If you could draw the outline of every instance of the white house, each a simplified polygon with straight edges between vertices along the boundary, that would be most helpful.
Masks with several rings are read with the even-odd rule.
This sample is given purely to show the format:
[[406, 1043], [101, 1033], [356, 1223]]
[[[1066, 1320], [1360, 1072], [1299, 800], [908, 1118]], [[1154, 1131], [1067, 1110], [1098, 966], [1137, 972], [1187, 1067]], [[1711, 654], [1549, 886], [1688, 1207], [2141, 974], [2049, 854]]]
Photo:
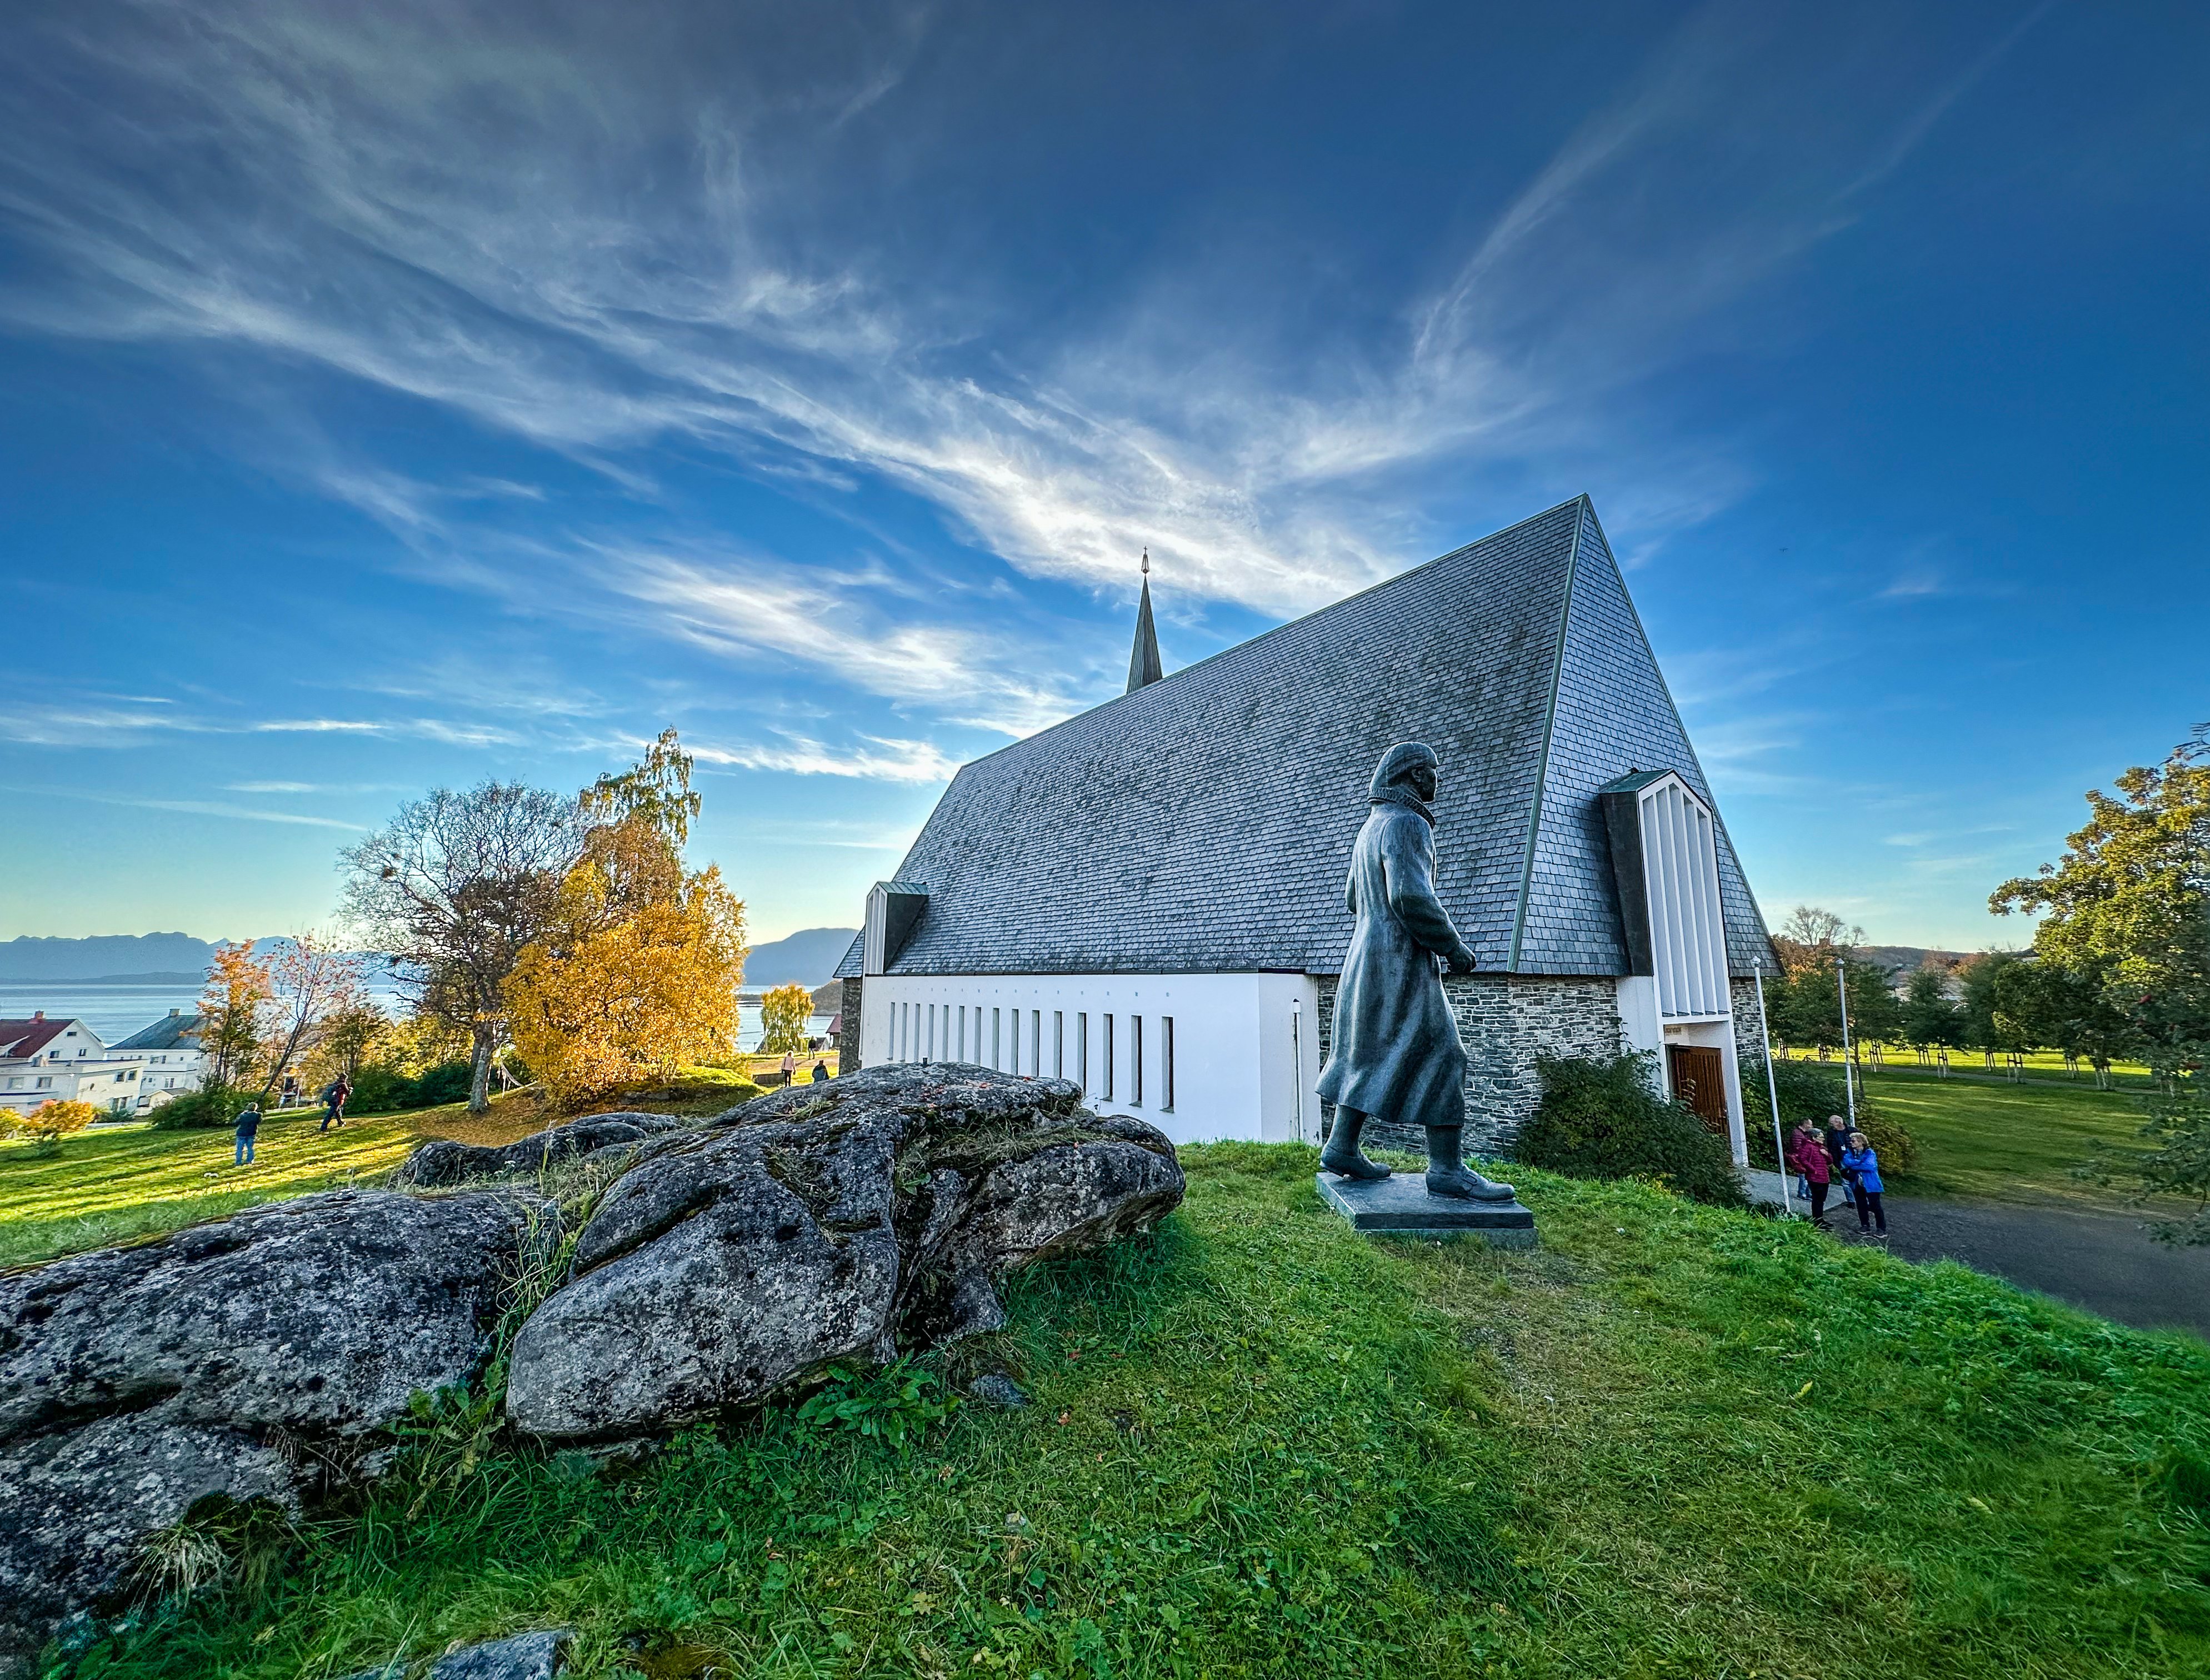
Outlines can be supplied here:
[[1658, 1077], [1746, 1157], [1736, 1053], [1760, 1041], [1749, 976], [1777, 967], [1764, 924], [1592, 506], [1585, 496], [1174, 674], [1161, 676], [1145, 580], [1127, 693], [961, 769], [891, 879], [869, 893], [864, 929], [843, 960], [839, 1045], [845, 1069], [892, 1060], [954, 1060], [1076, 1079], [1097, 1107], [1144, 1115], [1176, 1139], [1318, 1139], [1324, 1121], [1313, 1087], [1328, 1048], [1335, 988], [1352, 928], [1343, 888], [1374, 765], [1393, 742], [1425, 740], [1440, 757], [1437, 888], [1480, 967], [1445, 982], [1468, 1055], [1469, 1143], [1503, 1151], [1538, 1101], [1537, 1057], [1651, 1051]]
[[0, 1109], [27, 1115], [47, 1101], [82, 1100], [113, 1112], [133, 1113], [141, 1107], [143, 1062], [138, 1055], [117, 1054], [81, 1018], [49, 1019], [40, 1011], [30, 1018], [0, 1020]]
[[172, 1007], [167, 1016], [112, 1046], [112, 1054], [137, 1056], [143, 1063], [138, 1107], [141, 1112], [157, 1107], [175, 1097], [196, 1091], [202, 1083], [205, 1057], [197, 1040], [200, 1016]]

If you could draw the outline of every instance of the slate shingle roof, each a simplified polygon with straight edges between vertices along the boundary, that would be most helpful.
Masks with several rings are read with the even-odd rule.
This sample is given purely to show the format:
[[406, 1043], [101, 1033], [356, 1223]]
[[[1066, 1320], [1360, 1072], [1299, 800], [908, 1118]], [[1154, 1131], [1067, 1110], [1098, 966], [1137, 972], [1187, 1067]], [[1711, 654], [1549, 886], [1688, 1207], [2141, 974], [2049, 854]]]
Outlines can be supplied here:
[[[172, 1012], [110, 1048], [113, 1050], [166, 1050], [180, 1047], [197, 1048], [196, 1036], [201, 1018], [197, 1012]], [[195, 1041], [184, 1046], [187, 1037]]]
[[[1712, 796], [1588, 499], [1582, 497], [1146, 686], [962, 768], [896, 873], [928, 891], [928, 910], [891, 971], [909, 974], [1339, 970], [1351, 929], [1342, 889], [1373, 766], [1392, 742], [1422, 739], [1439, 753], [1438, 890], [1484, 970], [1558, 975], [1619, 975], [1627, 968], [1596, 790], [1631, 769], [1676, 768], [1707, 802]], [[1721, 823], [1719, 864], [1731, 971], [1773, 960], [1766, 930]], [[837, 973], [860, 972], [858, 940]]]

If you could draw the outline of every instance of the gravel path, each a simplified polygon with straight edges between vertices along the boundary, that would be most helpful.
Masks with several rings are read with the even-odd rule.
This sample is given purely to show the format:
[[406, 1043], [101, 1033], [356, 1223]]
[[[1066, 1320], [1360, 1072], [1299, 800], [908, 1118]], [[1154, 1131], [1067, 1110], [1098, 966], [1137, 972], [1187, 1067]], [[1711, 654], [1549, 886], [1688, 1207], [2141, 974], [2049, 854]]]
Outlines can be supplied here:
[[[1917, 1262], [1947, 1258], [2139, 1328], [2186, 1328], [2210, 1340], [2210, 1248], [2176, 1248], [2153, 1241], [2134, 1216], [2102, 1212], [1978, 1202], [1908, 1199], [1890, 1195], [1884, 1199], [1889, 1224], [1888, 1251]], [[1839, 1239], [1861, 1242], [1851, 1210], [1829, 1206], [1829, 1224]]]

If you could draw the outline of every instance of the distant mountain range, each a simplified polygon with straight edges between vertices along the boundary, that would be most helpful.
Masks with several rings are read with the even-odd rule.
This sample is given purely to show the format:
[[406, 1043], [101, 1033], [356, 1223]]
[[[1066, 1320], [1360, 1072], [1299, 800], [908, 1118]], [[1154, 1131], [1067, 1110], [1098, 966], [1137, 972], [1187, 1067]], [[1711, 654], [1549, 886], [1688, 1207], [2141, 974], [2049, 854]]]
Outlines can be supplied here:
[[[215, 944], [184, 934], [159, 933], [142, 935], [94, 936], [77, 939], [22, 936], [0, 942], [0, 983], [59, 982], [152, 985], [197, 985], [213, 958]], [[848, 928], [814, 928], [752, 947], [747, 960], [744, 982], [748, 989], [794, 982], [812, 988], [827, 981], [856, 932]]]
[[179, 933], [158, 933], [143, 935], [94, 936], [77, 939], [20, 936], [0, 943], [0, 982], [59, 981], [160, 983], [197, 983], [212, 959], [214, 944]]
[[747, 990], [793, 982], [816, 988], [829, 980], [858, 931], [851, 928], [824, 928], [800, 931], [782, 940], [752, 947], [746, 960], [743, 983]]

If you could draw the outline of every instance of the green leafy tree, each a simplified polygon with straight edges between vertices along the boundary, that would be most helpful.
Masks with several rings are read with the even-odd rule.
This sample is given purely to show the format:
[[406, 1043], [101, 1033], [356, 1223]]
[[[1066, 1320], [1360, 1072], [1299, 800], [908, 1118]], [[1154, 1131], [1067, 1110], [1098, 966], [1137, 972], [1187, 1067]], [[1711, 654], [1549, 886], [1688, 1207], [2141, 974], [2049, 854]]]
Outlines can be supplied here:
[[2176, 1200], [2193, 1204], [2189, 1218], [2159, 1224], [2158, 1235], [2179, 1242], [2210, 1243], [2210, 725], [2159, 766], [2134, 766], [2116, 778], [2116, 797], [2090, 790], [2088, 824], [2068, 837], [2064, 855], [2032, 876], [2007, 880], [1990, 895], [1990, 909], [2041, 913], [2034, 942], [2037, 956], [2054, 970], [2098, 984], [2103, 1005], [2123, 1017], [2130, 1045], [2147, 1060], [2159, 1081], [2144, 1133], [2154, 1147], [2123, 1169], [2144, 1205], [2168, 1207]]
[[1999, 1018], [1997, 992], [2003, 972], [2024, 960], [2014, 952], [1990, 951], [1968, 958], [1958, 967], [1962, 1044], [1984, 1052], [2003, 1052], [2027, 1048], [2009, 1022]]
[[1994, 1017], [1999, 1033], [2026, 1045], [2058, 1048], [2068, 1057], [2086, 1057], [2096, 1069], [2099, 1082], [2105, 1082], [2110, 1061], [2125, 1052], [2136, 1033], [2128, 1012], [2114, 1005], [2103, 964], [2075, 970], [2046, 959], [2005, 964], [1996, 975], [1993, 985]]
[[1961, 1012], [1948, 994], [1948, 976], [1941, 969], [1923, 965], [1911, 975], [1902, 1002], [1900, 1031], [1905, 1042], [1919, 1048], [1956, 1047], [1963, 1043]]
[[1888, 972], [1878, 965], [1849, 957], [1844, 950], [1835, 950], [1802, 962], [1787, 974], [1767, 1007], [1778, 1036], [1785, 1042], [1833, 1049], [1841, 1048], [1845, 1038], [1842, 1001], [1845, 984], [1848, 1004], [1848, 1036], [1855, 1042], [1892, 1040], [1901, 1026], [1901, 1009], [1893, 993]]

